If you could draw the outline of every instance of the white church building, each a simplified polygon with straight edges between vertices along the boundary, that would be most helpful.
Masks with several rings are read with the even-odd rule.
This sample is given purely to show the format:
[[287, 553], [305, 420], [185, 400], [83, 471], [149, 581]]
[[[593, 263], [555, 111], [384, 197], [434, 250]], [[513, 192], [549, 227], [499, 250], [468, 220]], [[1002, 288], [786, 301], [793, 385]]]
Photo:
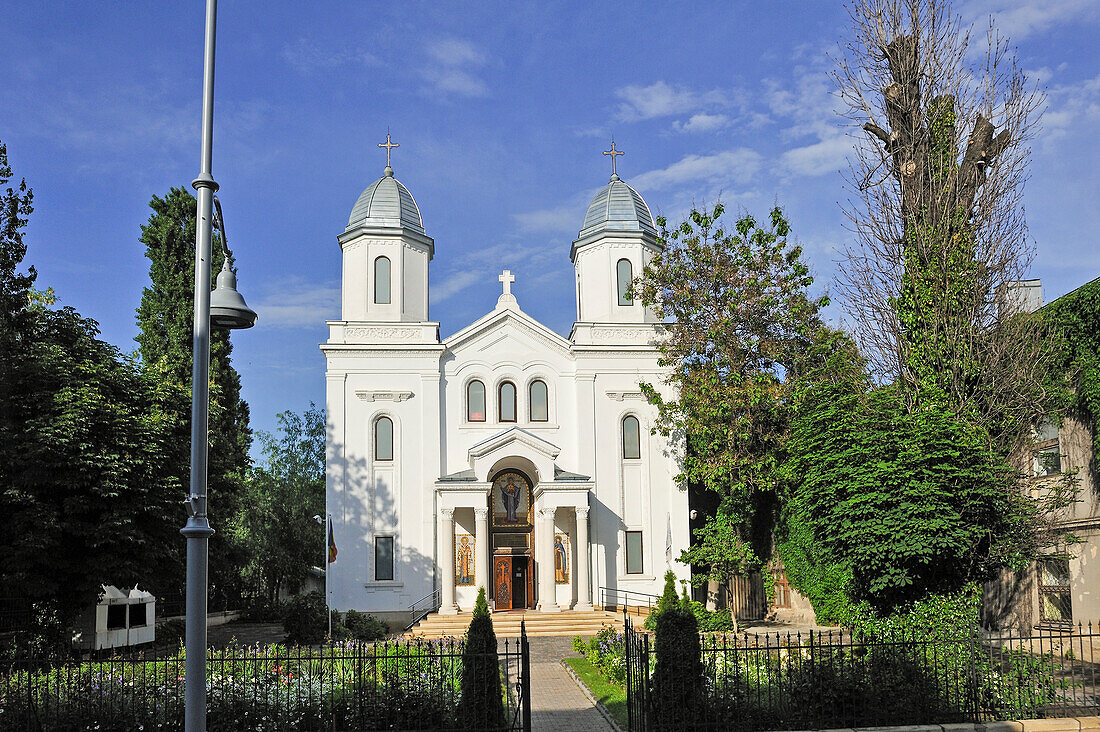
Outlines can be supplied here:
[[329, 339], [320, 346], [326, 359], [327, 467], [326, 501], [339, 556], [328, 566], [327, 599], [333, 609], [367, 611], [393, 620], [404, 619], [413, 604], [438, 603], [441, 615], [471, 610], [481, 586], [496, 611], [527, 608], [548, 612], [593, 609], [613, 590], [660, 594], [667, 568], [686, 579], [689, 569], [675, 560], [688, 543], [688, 493], [676, 485], [677, 457], [666, 438], [650, 433], [657, 413], [641, 394], [640, 381], [664, 388], [655, 345], [660, 326], [653, 312], [628, 296], [627, 285], [660, 249], [651, 212], [642, 197], [616, 175], [594, 196], [568, 253], [575, 267], [577, 320], [566, 338], [526, 315], [520, 301], [541, 293], [522, 290], [507, 270], [499, 278], [503, 291], [492, 311], [443, 340], [429, 314], [429, 264], [437, 252], [412, 195], [386, 162], [385, 174], [362, 191], [338, 240], [343, 259], [341, 320], [328, 321]]

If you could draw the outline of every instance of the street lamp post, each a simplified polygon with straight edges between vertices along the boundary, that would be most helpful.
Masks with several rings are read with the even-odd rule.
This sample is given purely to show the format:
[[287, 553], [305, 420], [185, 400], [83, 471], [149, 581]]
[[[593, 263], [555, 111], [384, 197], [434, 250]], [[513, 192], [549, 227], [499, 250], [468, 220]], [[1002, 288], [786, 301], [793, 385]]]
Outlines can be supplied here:
[[331, 515], [326, 512], [326, 518], [323, 518], [319, 515], [314, 515], [312, 519], [324, 528], [323, 547], [323, 560], [321, 566], [325, 580], [325, 596], [326, 610], [328, 617], [328, 632], [330, 641], [332, 637], [332, 612], [329, 606], [329, 583], [328, 579], [329, 557], [329, 551], [328, 540], [330, 528], [329, 523], [331, 520]]
[[[213, 194], [219, 187], [211, 175], [213, 119], [213, 93], [217, 0], [207, 0], [205, 24], [204, 69], [200, 175], [192, 184], [197, 194], [193, 345], [190, 496], [187, 502], [190, 514], [182, 533], [187, 539], [185, 702], [185, 732], [206, 732], [206, 656], [207, 634], [208, 538], [214, 533], [207, 516], [207, 499], [210, 325], [231, 328], [247, 328], [255, 324], [256, 314], [249, 309], [235, 289], [235, 278], [228, 264], [218, 278], [218, 288], [211, 293], [211, 255]], [[215, 316], [211, 317], [213, 299]]]

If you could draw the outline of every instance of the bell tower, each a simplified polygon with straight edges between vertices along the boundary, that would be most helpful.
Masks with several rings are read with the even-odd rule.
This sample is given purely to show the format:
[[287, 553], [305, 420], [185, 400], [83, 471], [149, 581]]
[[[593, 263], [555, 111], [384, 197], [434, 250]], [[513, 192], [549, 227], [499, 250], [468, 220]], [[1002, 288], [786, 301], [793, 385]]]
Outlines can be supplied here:
[[588, 208], [580, 231], [571, 248], [571, 258], [575, 266], [578, 321], [608, 323], [657, 323], [658, 319], [651, 308], [645, 308], [627, 292], [631, 282], [641, 274], [643, 268], [661, 248], [657, 241], [652, 215], [644, 199], [617, 175], [616, 157], [623, 154], [612, 141], [611, 150], [602, 153], [611, 157], [613, 170], [609, 183], [596, 194]]
[[424, 322], [428, 320], [428, 265], [434, 255], [434, 240], [426, 234], [418, 207], [408, 189], [395, 178], [391, 162], [391, 150], [398, 146], [387, 133], [386, 142], [378, 145], [386, 149], [387, 163], [382, 176], [363, 191], [353, 208], [345, 231], [338, 238], [343, 255], [342, 300], [342, 320], [378, 322]]

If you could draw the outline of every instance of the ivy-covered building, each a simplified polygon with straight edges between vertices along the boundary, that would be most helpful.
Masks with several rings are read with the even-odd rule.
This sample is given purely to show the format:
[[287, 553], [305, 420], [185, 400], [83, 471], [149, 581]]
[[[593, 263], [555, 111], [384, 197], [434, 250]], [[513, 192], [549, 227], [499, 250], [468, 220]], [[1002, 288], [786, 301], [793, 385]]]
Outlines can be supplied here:
[[1001, 579], [985, 585], [984, 624], [994, 628], [1063, 627], [1100, 618], [1100, 486], [1097, 476], [1098, 437], [1096, 423], [1100, 390], [1100, 277], [1047, 304], [1043, 306], [1040, 281], [1032, 280], [1022, 301], [1027, 309], [1037, 309], [1054, 328], [1057, 353], [1053, 360], [1052, 389], [1064, 389], [1062, 418], [1048, 420], [1036, 427], [1033, 452], [1019, 456], [1021, 466], [1029, 473], [1033, 491], [1070, 477], [1076, 481], [1076, 501], [1057, 513], [1054, 526], [1077, 540], [1063, 545], [1022, 573], [1005, 572]]

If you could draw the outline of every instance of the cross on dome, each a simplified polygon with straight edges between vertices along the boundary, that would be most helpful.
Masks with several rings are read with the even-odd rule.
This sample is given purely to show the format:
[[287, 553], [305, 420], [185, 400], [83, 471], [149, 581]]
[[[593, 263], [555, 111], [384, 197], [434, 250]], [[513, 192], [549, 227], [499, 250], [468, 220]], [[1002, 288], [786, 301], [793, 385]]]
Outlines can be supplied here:
[[503, 293], [501, 294], [507, 295], [511, 294], [510, 286], [515, 280], [515, 278], [509, 270], [504, 270], [497, 280], [503, 284]]
[[610, 151], [605, 151], [601, 154], [611, 156], [613, 170], [612, 175], [612, 180], [618, 180], [616, 165], [616, 157], [625, 154], [624, 152], [616, 150], [615, 143], [612, 138], [611, 147]]
[[400, 145], [396, 143], [392, 143], [390, 132], [387, 131], [386, 143], [379, 143], [377, 147], [386, 148], [387, 161], [385, 170], [386, 174], [392, 176], [393, 172], [391, 165], [391, 152], [392, 148], [399, 147]]

